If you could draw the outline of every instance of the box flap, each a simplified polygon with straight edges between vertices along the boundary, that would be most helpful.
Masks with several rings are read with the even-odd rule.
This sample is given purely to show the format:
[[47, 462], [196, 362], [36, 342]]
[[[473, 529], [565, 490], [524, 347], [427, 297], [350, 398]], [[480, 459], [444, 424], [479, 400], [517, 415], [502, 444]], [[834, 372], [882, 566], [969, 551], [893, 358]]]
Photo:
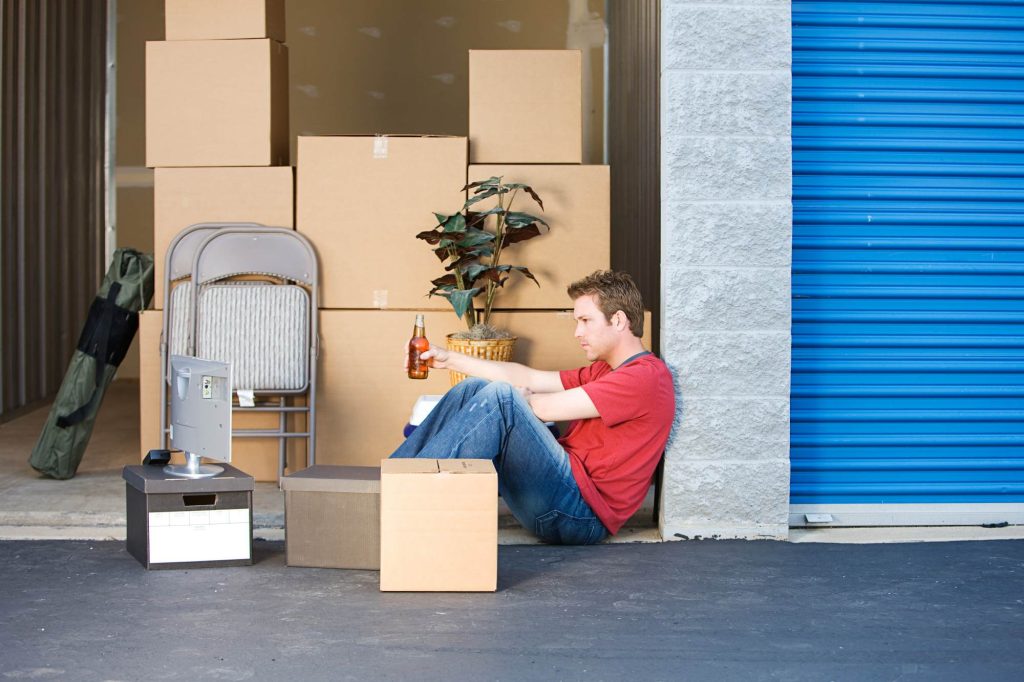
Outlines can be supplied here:
[[380, 467], [316, 465], [289, 475], [281, 479], [281, 488], [286, 491], [324, 492], [380, 493], [380, 472]]
[[439, 471], [443, 473], [489, 474], [497, 474], [491, 459], [443, 459], [445, 460], [438, 460]]
[[381, 461], [381, 471], [382, 475], [393, 474], [423, 474], [438, 473], [439, 469], [439, 460], [432, 459], [410, 458], [402, 458], [398, 459], [386, 459]]

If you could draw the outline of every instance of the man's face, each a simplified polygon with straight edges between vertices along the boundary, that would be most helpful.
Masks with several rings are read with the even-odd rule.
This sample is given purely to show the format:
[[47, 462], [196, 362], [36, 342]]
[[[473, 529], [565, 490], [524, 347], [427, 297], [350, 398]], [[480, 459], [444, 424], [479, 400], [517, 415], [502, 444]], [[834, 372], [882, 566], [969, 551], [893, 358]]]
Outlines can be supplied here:
[[609, 352], [613, 349], [618, 339], [614, 328], [598, 307], [592, 295], [585, 295], [576, 299], [574, 303], [574, 317], [576, 321], [575, 337], [585, 351], [588, 361], [604, 360]]

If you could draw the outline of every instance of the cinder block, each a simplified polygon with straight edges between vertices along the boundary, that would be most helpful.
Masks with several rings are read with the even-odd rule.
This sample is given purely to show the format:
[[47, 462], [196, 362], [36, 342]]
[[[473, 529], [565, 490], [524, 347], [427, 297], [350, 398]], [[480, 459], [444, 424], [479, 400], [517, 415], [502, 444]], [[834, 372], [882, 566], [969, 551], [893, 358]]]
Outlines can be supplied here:
[[673, 274], [673, 285], [665, 294], [665, 305], [689, 331], [711, 331], [718, 330], [741, 331], [789, 331], [791, 322], [791, 274], [789, 268], [679, 268]]
[[664, 319], [662, 326], [662, 355], [678, 374], [678, 379], [683, 397], [716, 397], [739, 396], [788, 397], [790, 382], [790, 332], [691, 332], [672, 315]]
[[731, 7], [693, 3], [669, 3], [663, 7], [662, 23], [663, 64], [665, 69], [731, 70], [743, 71], [781, 69], [789, 70], [791, 62], [791, 17], [788, 3], [777, 6], [754, 6], [746, 5]]
[[670, 539], [677, 533], [685, 535], [701, 534], [705, 537], [785, 537], [785, 530], [788, 524], [790, 471], [788, 458], [764, 461], [678, 461], [680, 445], [673, 445], [667, 455], [663, 493], [663, 533]]
[[715, 136], [739, 135], [785, 137], [791, 133], [791, 75], [789, 71], [751, 72], [701, 72], [675, 70], [664, 73], [664, 86], [665, 110], [662, 122], [664, 135]]
[[711, 203], [694, 203], [682, 201], [669, 201], [663, 224], [662, 255], [662, 271], [668, 275], [667, 281], [673, 281], [677, 268], [684, 266], [790, 267], [792, 260], [792, 204], [788, 201], [737, 203], [733, 202]]
[[791, 142], [790, 137], [690, 137], [675, 136], [663, 138], [665, 157], [667, 161], [662, 181], [664, 197], [671, 201], [699, 200], [704, 201], [767, 200], [790, 200], [792, 193]]
[[681, 402], [681, 420], [672, 439], [673, 450], [684, 462], [732, 460], [754, 461], [788, 459], [790, 432], [789, 398], [704, 398], [684, 396]]

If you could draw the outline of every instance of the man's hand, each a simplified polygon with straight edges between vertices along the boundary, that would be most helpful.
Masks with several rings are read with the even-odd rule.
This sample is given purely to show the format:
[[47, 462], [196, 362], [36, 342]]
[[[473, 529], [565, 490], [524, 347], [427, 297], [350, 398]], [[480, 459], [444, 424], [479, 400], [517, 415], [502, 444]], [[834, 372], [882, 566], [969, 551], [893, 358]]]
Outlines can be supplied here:
[[428, 367], [439, 369], [446, 369], [449, 356], [449, 352], [445, 349], [431, 345], [431, 347], [420, 355], [421, 359], [426, 360]]
[[[420, 354], [420, 358], [425, 361], [427, 367], [441, 369], [445, 369], [446, 365], [442, 364], [438, 364], [439, 361], [437, 353], [441, 353], [445, 361], [448, 357], [448, 351], [431, 345], [430, 349]], [[407, 372], [409, 368], [409, 355], [407, 346], [403, 346], [404, 367]]]

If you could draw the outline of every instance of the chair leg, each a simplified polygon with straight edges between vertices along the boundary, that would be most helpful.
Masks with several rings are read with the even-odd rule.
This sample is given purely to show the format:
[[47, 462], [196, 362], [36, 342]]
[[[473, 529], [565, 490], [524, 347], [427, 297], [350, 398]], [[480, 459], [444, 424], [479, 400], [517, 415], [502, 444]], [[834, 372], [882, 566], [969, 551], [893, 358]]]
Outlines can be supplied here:
[[[287, 453], [287, 440], [284, 435], [287, 429], [287, 413], [282, 410], [279, 414], [279, 432], [283, 435], [279, 435], [279, 455], [278, 478], [279, 487], [283, 478], [286, 465]], [[283, 396], [279, 396], [279, 407], [286, 407], [286, 400]]]

